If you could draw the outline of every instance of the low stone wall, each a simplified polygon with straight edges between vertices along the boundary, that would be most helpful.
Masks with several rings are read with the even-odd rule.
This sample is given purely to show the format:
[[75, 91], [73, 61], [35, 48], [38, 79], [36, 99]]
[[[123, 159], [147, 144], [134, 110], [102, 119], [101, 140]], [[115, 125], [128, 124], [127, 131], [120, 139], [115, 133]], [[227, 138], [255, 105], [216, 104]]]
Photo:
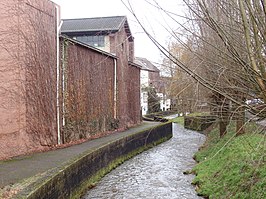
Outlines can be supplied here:
[[197, 131], [203, 131], [207, 129], [209, 127], [215, 122], [216, 118], [217, 117], [211, 116], [185, 116], [184, 121], [184, 126], [185, 128]]
[[161, 112], [153, 113], [141, 116], [143, 117], [141, 118], [145, 121], [151, 121], [166, 122], [169, 120], [165, 119], [165, 117], [171, 115], [176, 114], [176, 112], [174, 111], [163, 111]]
[[127, 159], [128, 159], [141, 152], [153, 146], [169, 139], [172, 137], [172, 122], [162, 124], [150, 129], [147, 129], [114, 141], [98, 148], [73, 161], [68, 165], [50, 173], [46, 177], [30, 187], [21, 194], [19, 198], [41, 199], [74, 198], [79, 198], [82, 193], [92, 186], [102, 177], [107, 173]]

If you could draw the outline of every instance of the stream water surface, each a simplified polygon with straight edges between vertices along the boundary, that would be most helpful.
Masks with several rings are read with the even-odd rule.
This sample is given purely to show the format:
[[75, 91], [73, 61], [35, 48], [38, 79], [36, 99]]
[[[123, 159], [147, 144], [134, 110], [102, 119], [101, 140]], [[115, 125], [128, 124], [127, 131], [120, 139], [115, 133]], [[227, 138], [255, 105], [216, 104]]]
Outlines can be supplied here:
[[205, 140], [205, 136], [196, 132], [184, 129], [183, 127], [177, 124], [173, 124], [173, 138], [127, 161], [105, 176], [97, 185], [97, 186], [87, 192], [83, 199], [198, 199], [202, 197], [196, 196], [195, 187], [191, 185], [192, 179], [195, 177], [192, 175], [184, 175], [183, 172], [190, 169], [195, 165], [195, 161], [192, 159], [193, 155], [204, 142]]

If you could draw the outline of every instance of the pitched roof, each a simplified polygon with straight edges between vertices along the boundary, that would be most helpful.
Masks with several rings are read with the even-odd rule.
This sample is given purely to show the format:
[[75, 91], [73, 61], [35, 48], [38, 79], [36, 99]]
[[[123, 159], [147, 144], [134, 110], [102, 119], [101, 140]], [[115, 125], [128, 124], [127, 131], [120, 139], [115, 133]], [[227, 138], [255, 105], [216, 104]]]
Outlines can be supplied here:
[[134, 62], [139, 65], [141, 66], [141, 70], [144, 70], [152, 72], [159, 72], [161, 71], [148, 60], [146, 58], [136, 57]]
[[105, 17], [89, 18], [69, 19], [63, 19], [63, 24], [61, 30], [62, 33], [66, 32], [70, 33], [71, 32], [82, 32], [101, 31], [118, 31], [123, 25], [126, 20], [126, 16], [113, 16], [111, 17]]
[[128, 61], [129, 66], [132, 66], [138, 68], [138, 69], [142, 69], [142, 66], [140, 65], [135, 62]]
[[119, 58], [113, 54], [107, 52], [94, 47], [78, 41], [79, 40], [72, 39], [66, 36], [60, 35], [60, 38], [66, 40], [67, 40], [73, 43], [84, 47], [90, 49], [103, 55], [105, 55], [114, 59], [115, 59]]

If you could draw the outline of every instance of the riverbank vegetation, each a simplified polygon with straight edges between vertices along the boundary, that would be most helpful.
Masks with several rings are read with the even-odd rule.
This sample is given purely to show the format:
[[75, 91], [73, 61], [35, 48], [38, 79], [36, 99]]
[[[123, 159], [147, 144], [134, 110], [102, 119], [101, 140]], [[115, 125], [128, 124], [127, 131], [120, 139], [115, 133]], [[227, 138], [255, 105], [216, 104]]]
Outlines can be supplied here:
[[[266, 0], [261, 0], [257, 1], [253, 0], [229, 0], [225, 1], [215, 0], [181, 0], [170, 8], [165, 5], [164, 1], [155, 0], [146, 2], [150, 7], [156, 8], [157, 13], [161, 14], [163, 21], [158, 20], [158, 25], [169, 34], [169, 41], [165, 44], [158, 40], [146, 24], [148, 23], [140, 18], [135, 11], [133, 1], [125, 0], [124, 3], [129, 10], [134, 16], [146, 34], [158, 49], [164, 57], [161, 68], [167, 76], [164, 80], [167, 87], [166, 92], [172, 102], [171, 107], [184, 114], [189, 112], [211, 110], [211, 115], [215, 115], [219, 121], [220, 133], [221, 138], [227, 134], [227, 129], [231, 119], [237, 120], [236, 131], [240, 136], [246, 132], [243, 126], [245, 122], [245, 113], [248, 111], [255, 116], [265, 120], [266, 117], [266, 72], [265, 68], [266, 40], [265, 34], [266, 28]], [[175, 12], [180, 9], [184, 12]]]
[[219, 130], [217, 127], [208, 134], [206, 142], [199, 152], [195, 154], [195, 159], [199, 162], [192, 171], [196, 173], [196, 176], [192, 183], [196, 185], [198, 194], [208, 198], [251, 198], [256, 199], [266, 198], [266, 147], [265, 130], [264, 130], [253, 123], [246, 124], [246, 133], [236, 137], [235, 128], [235, 123], [231, 122], [228, 128], [228, 133], [222, 138], [219, 137]]
[[184, 7], [185, 13], [175, 11], [179, 9], [168, 9], [162, 1], [155, 0], [148, 3], [153, 7], [163, 16], [163, 22], [158, 22], [171, 35], [167, 46], [160, 42], [137, 15], [129, 0], [127, 6], [150, 39], [165, 57], [163, 61], [162, 67], [169, 71], [167, 92], [171, 99], [173, 108], [183, 113], [198, 111], [210, 110], [210, 115], [217, 117], [217, 128], [211, 132], [205, 145], [195, 157], [199, 163], [193, 170], [198, 174], [193, 183], [198, 186], [198, 194], [211, 198], [266, 198], [266, 156], [265, 133], [260, 132], [259, 127], [250, 122], [246, 123], [247, 114], [252, 119], [258, 118], [266, 120], [266, 72], [265, 68], [266, 62], [265, 56], [266, 52], [266, 0], [257, 1], [253, 0], [230, 0], [226, 1], [214, 0], [182, 0], [178, 5]]
[[[177, 123], [183, 126], [184, 126], [184, 116], [178, 116], [180, 117], [173, 118], [172, 121], [173, 123]], [[211, 113], [207, 112], [195, 112], [188, 114], [188, 116], [207, 116]]]
[[172, 120], [173, 123], [177, 123], [181, 125], [184, 125], [184, 117], [180, 116], [181, 117], [177, 117], [173, 119]]

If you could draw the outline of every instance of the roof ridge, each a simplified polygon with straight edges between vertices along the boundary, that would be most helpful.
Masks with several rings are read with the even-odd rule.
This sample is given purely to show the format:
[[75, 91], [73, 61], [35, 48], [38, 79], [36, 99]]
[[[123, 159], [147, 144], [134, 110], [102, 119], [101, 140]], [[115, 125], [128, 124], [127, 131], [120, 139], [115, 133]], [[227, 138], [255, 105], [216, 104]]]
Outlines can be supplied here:
[[156, 66], [151, 62], [151, 61], [144, 57], [135, 57], [135, 60], [142, 63], [143, 68], [141, 69], [155, 72], [159, 72], [161, 70]]
[[70, 20], [79, 20], [90, 19], [94, 19], [109, 18], [118, 18], [118, 17], [122, 18], [126, 18], [126, 16], [125, 15], [121, 16], [123, 15], [119, 16], [110, 16], [100, 17], [96, 17], [82, 18], [74, 18], [62, 19], [63, 21]]

